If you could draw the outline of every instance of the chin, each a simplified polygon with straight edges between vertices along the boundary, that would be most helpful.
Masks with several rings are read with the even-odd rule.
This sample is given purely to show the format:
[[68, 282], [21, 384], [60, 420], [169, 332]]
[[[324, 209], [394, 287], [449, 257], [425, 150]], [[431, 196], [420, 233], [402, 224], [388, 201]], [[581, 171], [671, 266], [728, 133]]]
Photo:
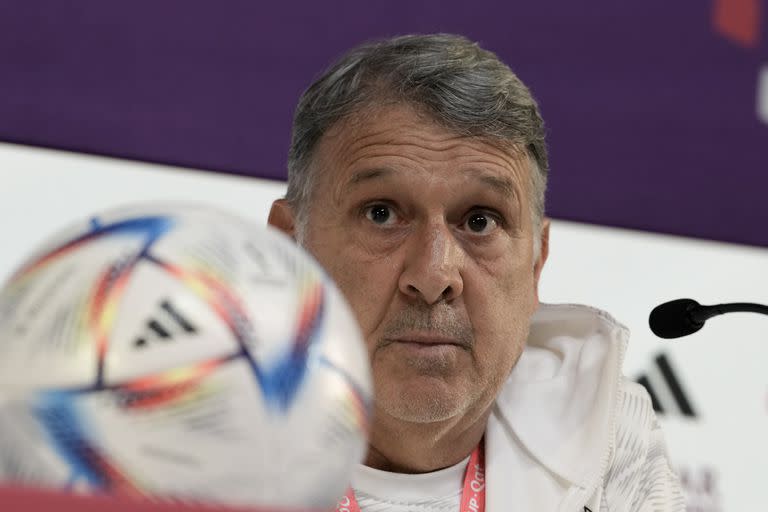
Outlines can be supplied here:
[[388, 415], [399, 420], [414, 423], [432, 423], [445, 421], [463, 414], [472, 403], [471, 394], [464, 386], [451, 385], [441, 379], [433, 377], [422, 377], [414, 379], [418, 382], [409, 382], [401, 381], [394, 385], [391, 381], [381, 389], [378, 385], [376, 392], [377, 408]]

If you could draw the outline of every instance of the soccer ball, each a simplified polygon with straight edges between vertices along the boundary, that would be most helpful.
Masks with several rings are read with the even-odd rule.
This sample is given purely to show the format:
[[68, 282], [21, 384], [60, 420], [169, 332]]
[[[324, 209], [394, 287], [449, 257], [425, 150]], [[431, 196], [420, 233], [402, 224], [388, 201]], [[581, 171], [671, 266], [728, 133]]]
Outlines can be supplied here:
[[223, 212], [196, 205], [141, 205], [108, 211], [54, 237], [10, 278], [0, 292], [0, 480], [70, 489], [251, 506], [332, 508], [346, 490], [353, 467], [364, 457], [372, 397], [368, 358], [358, 327], [341, 294], [316, 263], [284, 235]]

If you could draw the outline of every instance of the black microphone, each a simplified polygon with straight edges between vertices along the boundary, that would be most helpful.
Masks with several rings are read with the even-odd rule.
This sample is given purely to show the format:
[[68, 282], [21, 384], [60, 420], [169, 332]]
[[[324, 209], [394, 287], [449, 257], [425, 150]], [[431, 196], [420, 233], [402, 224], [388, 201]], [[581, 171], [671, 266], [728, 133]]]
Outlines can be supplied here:
[[686, 336], [700, 330], [708, 319], [721, 314], [733, 312], [754, 312], [768, 315], [768, 306], [751, 303], [734, 303], [705, 306], [692, 299], [684, 298], [664, 303], [654, 308], [649, 316], [649, 325], [654, 334], [661, 338], [670, 339]]

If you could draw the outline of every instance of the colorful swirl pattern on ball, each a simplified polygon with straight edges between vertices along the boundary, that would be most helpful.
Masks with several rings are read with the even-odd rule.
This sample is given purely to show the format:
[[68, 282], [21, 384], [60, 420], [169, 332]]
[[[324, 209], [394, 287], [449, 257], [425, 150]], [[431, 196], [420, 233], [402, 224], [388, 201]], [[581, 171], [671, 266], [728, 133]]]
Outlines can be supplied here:
[[80, 487], [84, 484], [93, 489], [102, 489], [124, 494], [141, 495], [141, 485], [120, 468], [93, 443], [94, 433], [87, 424], [87, 418], [78, 410], [76, 394], [69, 392], [54, 392], [40, 393], [33, 407], [33, 411], [39, 422], [44, 427], [51, 442], [68, 465], [71, 470], [67, 488]]

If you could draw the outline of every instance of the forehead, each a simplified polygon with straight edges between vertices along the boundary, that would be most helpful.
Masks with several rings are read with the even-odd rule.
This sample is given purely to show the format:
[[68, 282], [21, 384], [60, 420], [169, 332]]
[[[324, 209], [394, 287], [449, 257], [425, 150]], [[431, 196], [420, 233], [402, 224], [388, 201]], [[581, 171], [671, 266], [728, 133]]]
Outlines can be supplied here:
[[350, 174], [381, 164], [388, 168], [441, 172], [463, 169], [471, 174], [481, 170], [486, 173], [507, 175], [521, 182], [528, 172], [528, 157], [513, 144], [505, 144], [479, 137], [460, 134], [445, 127], [407, 104], [390, 104], [365, 109], [333, 125], [319, 141], [315, 154], [315, 161], [324, 181], [337, 182], [348, 178]]

